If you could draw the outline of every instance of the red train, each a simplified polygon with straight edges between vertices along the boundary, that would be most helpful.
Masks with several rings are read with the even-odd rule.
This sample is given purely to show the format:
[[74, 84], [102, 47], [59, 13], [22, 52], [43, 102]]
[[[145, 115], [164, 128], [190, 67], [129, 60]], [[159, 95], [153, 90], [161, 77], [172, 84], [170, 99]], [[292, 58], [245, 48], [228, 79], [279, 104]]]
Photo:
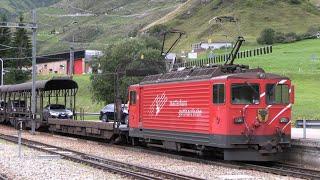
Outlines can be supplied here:
[[225, 160], [267, 161], [278, 159], [284, 149], [290, 146], [291, 130], [291, 107], [294, 102], [294, 89], [289, 78], [274, 74], [266, 73], [261, 69], [250, 69], [246, 66], [240, 65], [232, 65], [233, 71], [229, 71], [228, 67], [223, 65], [203, 68], [194, 68], [171, 72], [164, 74], [148, 76], [140, 83], [129, 87], [129, 136], [135, 141], [140, 140], [154, 146], [158, 146], [172, 150], [183, 151], [221, 150]]

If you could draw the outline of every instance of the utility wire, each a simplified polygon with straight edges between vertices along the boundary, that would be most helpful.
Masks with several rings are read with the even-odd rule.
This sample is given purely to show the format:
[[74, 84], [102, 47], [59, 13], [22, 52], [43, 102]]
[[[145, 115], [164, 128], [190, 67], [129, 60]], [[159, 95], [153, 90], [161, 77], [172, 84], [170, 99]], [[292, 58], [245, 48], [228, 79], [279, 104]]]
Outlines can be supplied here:
[[[4, 60], [19, 60], [26, 59], [30, 59], [33, 57], [20, 57], [18, 58], [1, 58]], [[44, 56], [38, 56], [35, 58], [44, 58], [50, 60], [63, 60], [66, 58], [48, 58]]]
[[7, 47], [5, 48], [18, 49], [28, 49], [26, 48], [21, 47], [17, 47], [9, 46], [4, 44], [0, 44], [0, 46]]

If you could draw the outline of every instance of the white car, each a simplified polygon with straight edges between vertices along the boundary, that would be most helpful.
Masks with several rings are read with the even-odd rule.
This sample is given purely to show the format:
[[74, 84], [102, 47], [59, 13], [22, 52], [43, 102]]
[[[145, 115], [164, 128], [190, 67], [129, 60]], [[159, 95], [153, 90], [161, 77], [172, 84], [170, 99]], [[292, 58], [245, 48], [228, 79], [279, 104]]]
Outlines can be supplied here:
[[64, 105], [58, 104], [49, 104], [51, 105], [47, 105], [43, 110], [43, 119], [48, 120], [48, 118], [68, 119], [72, 119], [73, 117], [73, 112], [65, 107]]

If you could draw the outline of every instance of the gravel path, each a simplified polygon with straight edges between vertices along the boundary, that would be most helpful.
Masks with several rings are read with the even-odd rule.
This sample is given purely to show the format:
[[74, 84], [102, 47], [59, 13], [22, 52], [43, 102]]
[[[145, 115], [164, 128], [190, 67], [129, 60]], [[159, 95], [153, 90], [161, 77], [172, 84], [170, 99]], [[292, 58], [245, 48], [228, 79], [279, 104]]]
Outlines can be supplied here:
[[[52, 145], [70, 149], [94, 155], [123, 162], [164, 170], [193, 176], [202, 178], [207, 179], [269, 179], [295, 179], [295, 178], [280, 176], [271, 174], [248, 170], [242, 170], [222, 167], [220, 166], [210, 165], [174, 159], [164, 156], [157, 155], [136, 151], [109, 146], [100, 145], [97, 142], [81, 140], [80, 141], [75, 138], [71, 138], [67, 137], [54, 135], [43, 133], [35, 135], [31, 135], [27, 132], [23, 132], [23, 138], [33, 140]], [[9, 135], [17, 134], [17, 131], [13, 129], [8, 127], [0, 126], [0, 132], [4, 134], [11, 134]], [[7, 162], [0, 159], [2, 163]], [[84, 180], [89, 176], [84, 176]], [[74, 172], [70, 170], [66, 172]], [[94, 174], [97, 176], [99, 174]], [[75, 171], [78, 169], [74, 169]]]
[[6, 174], [9, 179], [21, 180], [24, 179], [32, 179], [36, 180], [45, 179], [109, 179], [123, 179], [122, 177], [117, 175], [105, 172], [82, 164], [76, 163], [56, 157], [47, 157], [48, 154], [43, 152], [37, 151], [29, 148], [23, 147], [22, 155], [21, 160], [18, 156], [18, 146], [14, 144], [1, 140], [0, 141], [0, 171], [2, 174]]

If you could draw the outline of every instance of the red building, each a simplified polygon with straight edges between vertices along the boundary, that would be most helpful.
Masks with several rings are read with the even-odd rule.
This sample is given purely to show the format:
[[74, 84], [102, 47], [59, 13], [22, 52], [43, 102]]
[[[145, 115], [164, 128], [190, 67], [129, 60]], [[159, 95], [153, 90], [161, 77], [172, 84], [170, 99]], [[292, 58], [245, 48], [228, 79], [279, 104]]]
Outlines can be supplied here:
[[[63, 52], [59, 52], [51, 54], [46, 55], [42, 55], [38, 57], [37, 58], [37, 68], [38, 74], [44, 75], [51, 74], [60, 74], [64, 75], [69, 74], [70, 58], [70, 51], [67, 51]], [[89, 63], [90, 62], [93, 56], [98, 56], [102, 55], [101, 51], [91, 50], [75, 50], [74, 53], [73, 74], [80, 75], [80, 74], [89, 73], [91, 72], [91, 68]]]

